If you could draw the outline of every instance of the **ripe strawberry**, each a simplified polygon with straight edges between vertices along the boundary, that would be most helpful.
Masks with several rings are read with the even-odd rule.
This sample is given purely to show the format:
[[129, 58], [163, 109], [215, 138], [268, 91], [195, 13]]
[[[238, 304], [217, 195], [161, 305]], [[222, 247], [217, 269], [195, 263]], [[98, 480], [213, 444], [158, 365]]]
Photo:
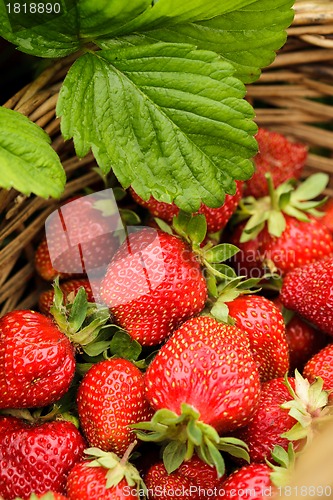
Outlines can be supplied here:
[[[207, 233], [214, 233], [224, 228], [234, 212], [241, 198], [243, 183], [240, 181], [236, 181], [236, 190], [234, 195], [227, 194], [223, 205], [218, 208], [210, 208], [203, 204], [201, 206], [197, 213], [205, 215], [207, 224]], [[147, 208], [152, 215], [168, 222], [171, 222], [174, 216], [178, 215], [180, 209], [174, 204], [170, 204], [158, 201], [152, 197], [148, 201], [144, 201], [141, 197], [136, 194], [134, 190], [130, 187], [130, 194], [137, 203], [145, 208]]]
[[11, 500], [18, 496], [26, 500], [32, 492], [39, 494], [50, 490], [64, 494], [67, 475], [76, 462], [82, 459], [85, 443], [80, 433], [72, 423], [61, 420], [32, 425], [14, 417], [0, 416], [0, 494], [7, 500]]
[[81, 276], [107, 265], [119, 245], [117, 237], [114, 232], [119, 226], [120, 216], [117, 210], [111, 215], [104, 215], [101, 210], [97, 208], [98, 194], [72, 199], [50, 215], [46, 223], [46, 230], [47, 242], [43, 240], [36, 252], [35, 265], [38, 273], [45, 279], [51, 280], [55, 278], [55, 273], [61, 277]]
[[324, 212], [324, 216], [319, 219], [333, 234], [333, 199], [329, 199], [321, 209]]
[[145, 375], [145, 382], [147, 389], [147, 397], [155, 410], [166, 408], [180, 415], [183, 402], [190, 405], [200, 413], [200, 420], [212, 426], [219, 432], [228, 432], [245, 424], [254, 410], [259, 394], [258, 372], [254, 361], [250, 352], [248, 339], [242, 331], [236, 327], [220, 323], [211, 317], [202, 316], [187, 321], [176, 331], [162, 348], [149, 366]]
[[327, 343], [327, 337], [321, 332], [317, 330], [301, 319], [298, 315], [294, 315], [286, 326], [286, 335], [289, 349], [290, 363], [290, 371], [292, 372], [297, 368], [301, 371], [305, 364], [312, 356], [323, 348]]
[[241, 468], [233, 472], [222, 485], [216, 498], [216, 500], [232, 498], [236, 500], [248, 499], [255, 500], [264, 500], [264, 498], [274, 496], [278, 491], [271, 480], [272, 469], [269, 465], [260, 463], [252, 463]]
[[317, 423], [322, 421], [327, 411], [328, 395], [327, 391], [323, 390], [323, 381], [319, 378], [312, 385], [295, 370], [295, 377], [271, 379], [263, 384], [259, 403], [251, 421], [248, 425], [239, 431], [238, 436], [248, 444], [250, 457], [252, 462], [264, 462], [270, 455], [276, 444], [287, 450], [289, 440], [294, 441], [295, 449], [302, 448], [306, 440], [311, 440], [316, 431]]
[[191, 459], [185, 462], [174, 472], [169, 475], [162, 461], [153, 464], [146, 473], [144, 478], [146, 486], [150, 494], [149, 498], [155, 499], [168, 500], [172, 496], [172, 492], [179, 491], [180, 495], [177, 494], [177, 498], [184, 499], [200, 500], [204, 496], [211, 496], [210, 492], [221, 485], [225, 478], [219, 478], [216, 472], [216, 469], [210, 466], [201, 460], [195, 455]]
[[322, 331], [332, 336], [333, 332], [333, 257], [326, 258], [298, 268], [291, 272], [285, 277], [280, 294], [281, 301], [285, 307], [295, 311]]
[[[303, 372], [303, 376], [307, 378], [311, 382], [315, 381], [316, 377], [321, 377], [324, 382], [324, 389], [329, 391], [333, 391], [333, 344], [329, 344], [317, 353], [311, 358], [308, 361], [305, 365]], [[332, 398], [332, 394], [330, 397]]]
[[304, 144], [290, 142], [286, 137], [278, 133], [261, 128], [259, 128], [255, 137], [258, 143], [259, 151], [253, 160], [255, 164], [255, 172], [251, 179], [246, 182], [245, 196], [252, 196], [259, 198], [268, 194], [268, 189], [265, 175], [267, 172], [271, 173], [273, 182], [275, 187], [292, 178], [299, 179], [304, 165], [307, 158], [307, 148]]
[[235, 325], [240, 329], [244, 331], [248, 336], [253, 357], [256, 362], [260, 376], [262, 382], [274, 378], [283, 377], [289, 368], [289, 359], [288, 348], [283, 317], [276, 305], [271, 301], [262, 296], [250, 295], [244, 295], [238, 297], [232, 301], [227, 303], [229, 311], [229, 315], [236, 320]]
[[122, 459], [113, 453], [106, 453], [96, 448], [90, 448], [85, 453], [97, 459], [76, 464], [69, 473], [67, 481], [67, 493], [69, 500], [115, 500], [138, 499], [143, 497], [146, 490], [141, 478], [136, 468], [127, 461], [129, 453], [128, 450]]
[[249, 347], [249, 342], [245, 334], [236, 327], [217, 322], [213, 317], [201, 316], [187, 321], [178, 329], [162, 347], [147, 369], [145, 376], [145, 382], [148, 399], [156, 412], [150, 423], [135, 424], [138, 437], [142, 440], [168, 443], [164, 449], [164, 465], [169, 473], [173, 472], [183, 461], [191, 458], [194, 452], [207, 463], [216, 467], [220, 476], [224, 474], [224, 462], [218, 450], [220, 448], [232, 454], [237, 446], [237, 453], [241, 452], [244, 443], [232, 440], [231, 450], [227, 449], [230, 442], [227, 438], [220, 438], [218, 433], [231, 431], [246, 424], [250, 419], [258, 401], [260, 389], [259, 375]]
[[111, 311], [117, 324], [126, 329], [131, 336], [143, 345], [155, 345], [160, 343], [176, 329], [180, 323], [200, 312], [204, 307], [207, 296], [207, 289], [205, 280], [202, 274], [199, 262], [189, 246], [178, 237], [148, 228], [144, 228], [140, 231], [129, 235], [112, 260], [101, 285], [101, 297]]
[[[246, 442], [249, 447], [249, 454], [252, 462], [264, 462], [266, 458], [269, 458], [275, 445], [279, 445], [286, 450], [289, 442], [287, 438], [282, 438], [281, 435], [291, 429], [296, 422], [294, 418], [288, 414], [288, 409], [281, 409], [281, 405], [292, 399], [288, 389], [284, 383], [284, 379], [280, 377], [266, 382], [262, 385], [260, 400], [251, 422], [237, 433], [238, 437]], [[295, 380], [289, 376], [289, 382], [294, 390], [295, 387]]]
[[9, 312], [0, 319], [0, 408], [28, 408], [45, 406], [54, 402], [61, 398], [67, 391], [74, 375], [75, 365], [73, 348], [68, 338], [59, 330], [51, 319], [32, 311], [21, 310]]
[[[89, 279], [71, 279], [60, 284], [59, 286], [64, 295], [64, 302], [66, 305], [66, 299], [69, 294], [72, 293], [76, 294], [81, 286], [84, 288], [87, 294], [87, 298], [88, 302], [95, 302], [94, 296]], [[39, 297], [38, 303], [38, 307], [40, 312], [45, 315], [50, 315], [50, 309], [53, 304], [54, 296], [54, 289], [50, 289], [42, 292]]]
[[112, 451], [122, 455], [128, 447], [135, 439], [135, 434], [128, 426], [143, 420], [149, 420], [152, 413], [144, 394], [143, 376], [139, 369], [128, 360], [112, 358], [98, 363], [90, 368], [84, 377], [79, 387], [77, 399], [78, 412], [82, 429], [90, 445], [98, 447], [106, 451]]
[[73, 274], [69, 273], [65, 273], [59, 272], [54, 268], [52, 264], [47, 242], [46, 237], [43, 237], [41, 241], [38, 246], [35, 254], [35, 258], [34, 262], [36, 271], [44, 280], [49, 281], [53, 281], [58, 275], [60, 279], [72, 278]]
[[264, 266], [284, 275], [295, 268], [299, 267], [319, 259], [333, 252], [333, 239], [328, 229], [319, 221], [312, 216], [308, 216], [309, 222], [300, 221], [293, 217], [285, 215], [286, 226], [281, 236], [274, 236], [269, 233], [266, 225], [254, 240], [241, 242], [241, 235], [244, 228], [244, 224], [234, 232], [230, 239], [231, 243], [240, 248], [240, 252], [234, 256], [236, 272], [244, 274], [253, 277], [261, 277], [264, 273]]

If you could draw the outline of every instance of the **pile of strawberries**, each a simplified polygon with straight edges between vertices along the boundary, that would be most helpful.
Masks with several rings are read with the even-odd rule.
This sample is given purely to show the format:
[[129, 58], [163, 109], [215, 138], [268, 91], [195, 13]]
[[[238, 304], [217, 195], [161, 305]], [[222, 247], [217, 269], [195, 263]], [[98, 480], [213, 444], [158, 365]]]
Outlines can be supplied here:
[[[197, 214], [186, 214], [174, 206], [151, 199], [144, 201], [131, 190], [121, 193], [120, 212], [123, 222], [141, 220], [141, 224], [126, 233], [108, 230], [112, 216], [85, 197], [72, 200], [61, 209], [67, 224], [52, 222], [36, 252], [36, 269], [46, 284], [36, 310], [13, 311], [0, 318], [0, 499], [91, 500], [138, 498], [163, 499], [242, 498], [248, 488], [252, 499], [261, 499], [268, 487], [273, 494], [288, 484], [298, 458], [331, 414], [330, 395], [333, 385], [333, 205], [320, 195], [328, 180], [326, 174], [315, 174], [301, 184], [299, 180], [307, 155], [307, 148], [275, 133], [260, 128], [257, 137], [260, 151], [254, 159], [256, 169], [253, 178], [246, 183], [237, 180], [234, 194], [228, 194], [221, 208], [201, 206]], [[54, 253], [60, 256], [55, 267]]]

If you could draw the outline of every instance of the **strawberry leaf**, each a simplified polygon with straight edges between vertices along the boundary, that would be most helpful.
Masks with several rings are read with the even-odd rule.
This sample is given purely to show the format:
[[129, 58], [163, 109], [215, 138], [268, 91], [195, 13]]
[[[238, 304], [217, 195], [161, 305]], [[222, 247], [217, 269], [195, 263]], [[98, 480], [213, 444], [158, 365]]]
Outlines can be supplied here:
[[[208, 49], [222, 55], [224, 59], [232, 63], [236, 71], [236, 75], [245, 83], [253, 82], [259, 77], [261, 68], [268, 66], [275, 59], [275, 52], [285, 43], [286, 37], [285, 29], [291, 24], [293, 17], [293, 0], [276, 0], [273, 4], [272, 0], [249, 0], [241, 4], [234, 2], [220, 2], [221, 12], [215, 13], [215, 17], [187, 22], [170, 23], [164, 27], [144, 26], [140, 28], [140, 35], [117, 39], [117, 43], [129, 44], [145, 43], [149, 42], [153, 43], [157, 41], [190, 43], [201, 49]], [[112, 40], [99, 40], [98, 44], [106, 49], [116, 42]]]
[[28, 196], [33, 193], [44, 198], [52, 197], [57, 198], [63, 193], [66, 179], [65, 173], [58, 156], [51, 146], [51, 139], [40, 127], [18, 112], [0, 106], [0, 187], [7, 189], [13, 188]]
[[181, 44], [158, 43], [127, 48], [116, 48], [95, 53], [87, 53], [76, 61], [66, 77], [60, 93], [56, 114], [62, 117], [61, 123], [62, 133], [67, 140], [73, 137], [77, 154], [81, 157], [86, 155], [91, 148], [100, 167], [107, 173], [113, 165], [113, 171], [125, 189], [132, 184], [134, 190], [145, 200], [151, 194], [160, 201], [174, 202], [185, 211], [194, 212], [199, 209], [201, 201], [212, 207], [217, 207], [224, 203], [225, 192], [232, 191], [235, 178], [244, 179], [249, 178], [253, 171], [253, 163], [248, 159], [256, 153], [257, 145], [254, 137], [256, 127], [252, 120], [254, 111], [244, 99], [245, 91], [243, 84], [232, 76], [234, 68], [212, 52], [195, 50], [193, 46]]
[[164, 449], [163, 454], [163, 459], [164, 465], [168, 473], [169, 474], [175, 471], [181, 465], [184, 460], [186, 452], [186, 445], [178, 441], [170, 441]]
[[125, 331], [119, 330], [114, 335], [110, 343], [109, 347], [112, 355], [117, 355], [123, 358], [134, 361], [137, 360], [141, 353], [142, 349], [141, 345], [135, 340], [130, 337]]

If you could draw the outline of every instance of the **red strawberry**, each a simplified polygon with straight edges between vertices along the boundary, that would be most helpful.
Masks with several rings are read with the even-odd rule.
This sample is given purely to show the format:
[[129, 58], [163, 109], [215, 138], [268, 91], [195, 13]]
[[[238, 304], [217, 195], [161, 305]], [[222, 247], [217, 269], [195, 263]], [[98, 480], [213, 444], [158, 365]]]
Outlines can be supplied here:
[[216, 500], [232, 498], [236, 500], [248, 499], [255, 500], [264, 500], [264, 498], [274, 496], [278, 491], [271, 481], [271, 477], [272, 469], [266, 464], [253, 463], [245, 466], [231, 474], [222, 485], [216, 498]]
[[114, 358], [102, 361], [92, 366], [84, 377], [79, 387], [77, 398], [78, 411], [81, 425], [85, 435], [90, 445], [98, 447], [106, 451], [113, 451], [121, 455], [135, 439], [135, 435], [128, 425], [149, 419], [152, 413], [144, 394], [143, 376], [139, 369], [128, 360]]
[[307, 158], [307, 147], [303, 144], [291, 142], [284, 136], [278, 133], [259, 128], [255, 137], [258, 143], [259, 151], [254, 158], [255, 168], [255, 172], [251, 179], [246, 182], [245, 196], [252, 196], [259, 198], [268, 194], [268, 189], [265, 175], [267, 172], [271, 173], [274, 185], [276, 187], [291, 178], [298, 179], [302, 172], [303, 167]]
[[69, 473], [67, 481], [67, 493], [69, 500], [115, 500], [138, 499], [143, 497], [146, 490], [141, 478], [137, 470], [134, 466], [127, 462], [129, 452], [128, 450], [122, 459], [113, 453], [106, 453], [94, 448], [86, 450], [86, 453], [96, 458], [95, 460], [76, 464]]
[[293, 310], [312, 323], [322, 331], [332, 336], [333, 332], [333, 257], [326, 258], [296, 269], [285, 277], [280, 294], [281, 301], [286, 308]]
[[324, 389], [329, 391], [333, 391], [333, 344], [329, 344], [313, 356], [306, 364], [303, 371], [303, 376], [310, 380], [312, 383], [318, 377], [322, 378], [324, 382]]
[[[243, 183], [240, 181], [236, 181], [236, 191], [234, 195], [226, 195], [224, 204], [218, 208], [210, 208], [203, 204], [201, 206], [197, 213], [205, 215], [207, 224], [207, 233], [214, 233], [224, 228], [234, 212], [242, 196], [242, 189]], [[178, 215], [180, 209], [175, 205], [157, 201], [157, 200], [152, 197], [147, 201], [145, 201], [139, 196], [135, 192], [131, 187], [130, 190], [131, 195], [138, 204], [148, 209], [152, 215], [168, 222], [171, 222], [174, 216]]]
[[265, 381], [270, 379], [284, 376], [289, 368], [289, 359], [287, 342], [283, 317], [276, 305], [271, 301], [262, 296], [250, 295], [244, 295], [238, 297], [232, 301], [227, 303], [229, 311], [229, 315], [236, 320], [235, 325], [246, 333], [248, 336], [252, 353], [258, 367], [261, 381]]
[[263, 500], [265, 496], [270, 497], [277, 492], [277, 490], [271, 481], [270, 477], [272, 470], [267, 464], [251, 463], [232, 473], [221, 486], [219, 493], [216, 497], [217, 500], [233, 498], [236, 500], [246, 499], [257, 500]]
[[292, 372], [297, 368], [301, 371], [305, 364], [310, 358], [327, 344], [327, 339], [325, 335], [301, 319], [298, 315], [294, 315], [286, 326], [286, 335], [289, 349], [290, 363], [290, 371]]
[[265, 266], [269, 268], [275, 268], [275, 271], [283, 275], [296, 268], [319, 259], [333, 252], [333, 241], [332, 236], [329, 231], [322, 223], [311, 216], [308, 216], [309, 222], [300, 221], [293, 217], [285, 215], [286, 226], [281, 236], [274, 236], [269, 233], [266, 225], [253, 241], [240, 242], [241, 235], [244, 228], [244, 223], [234, 232], [230, 239], [231, 243], [240, 248], [240, 252], [234, 256], [235, 265], [237, 273], [245, 274], [252, 277], [259, 277], [263, 275]]
[[28, 408], [45, 406], [58, 400], [66, 393], [74, 375], [75, 363], [72, 345], [66, 336], [59, 330], [51, 319], [32, 311], [21, 310], [9, 312], [0, 319], [0, 408]]
[[69, 273], [63, 273], [59, 272], [54, 268], [52, 264], [47, 242], [46, 238], [44, 237], [39, 244], [36, 251], [35, 256], [35, 268], [37, 272], [44, 280], [49, 281], [53, 281], [58, 275], [60, 279], [72, 278], [73, 274]]
[[294, 373], [294, 369], [302, 370], [306, 362], [317, 352], [327, 344], [327, 336], [314, 328], [299, 316], [283, 307], [279, 297], [277, 297], [273, 301], [282, 313], [283, 315], [286, 327], [286, 334], [289, 351], [290, 367], [290, 373]]
[[119, 244], [114, 231], [119, 228], [120, 216], [115, 207], [115, 213], [107, 216], [98, 208], [100, 200], [96, 194], [71, 200], [50, 215], [46, 223], [46, 230], [47, 242], [42, 242], [42, 248], [37, 249], [35, 261], [36, 269], [44, 279], [54, 279], [54, 269], [60, 277], [86, 274], [103, 267], [107, 265]]
[[258, 372], [249, 349], [249, 343], [245, 334], [237, 327], [220, 323], [214, 319], [206, 316], [202, 316], [187, 321], [176, 331], [162, 348], [149, 366], [145, 375], [145, 382], [147, 389], [147, 396], [155, 410], [166, 408], [180, 415], [183, 402], [190, 405], [200, 413], [200, 419], [213, 427], [219, 432], [227, 432], [245, 424], [254, 410], [259, 394]]
[[270, 455], [275, 445], [279, 445], [287, 451], [289, 440], [293, 440], [295, 444], [295, 449], [302, 447], [305, 439], [311, 440], [316, 430], [316, 426], [324, 417], [328, 400], [328, 394], [323, 388], [323, 382], [320, 378], [310, 386], [309, 381], [303, 378], [296, 369], [295, 378], [289, 377], [273, 379], [263, 384], [259, 403], [251, 421], [248, 425], [239, 431], [238, 436], [246, 442], [249, 447], [251, 462], [264, 462]]
[[333, 233], [333, 199], [329, 199], [321, 209], [324, 213], [324, 216], [319, 219], [322, 223], [323, 224]]
[[[87, 298], [88, 302], [95, 302], [94, 295], [90, 283], [89, 279], [71, 279], [60, 284], [59, 286], [64, 295], [64, 303], [66, 303], [66, 299], [69, 294], [72, 293], [76, 294], [81, 286], [84, 288], [87, 294]], [[54, 289], [50, 289], [42, 292], [39, 297], [38, 304], [39, 309], [41, 313], [46, 315], [50, 315], [50, 309], [53, 304], [54, 294]]]
[[168, 500], [172, 496], [172, 492], [179, 491], [180, 495], [177, 494], [177, 498], [184, 499], [200, 500], [204, 496], [211, 496], [209, 492], [218, 489], [225, 477], [219, 478], [216, 472], [216, 469], [210, 466], [194, 455], [191, 459], [183, 463], [175, 472], [168, 474], [162, 461], [152, 465], [146, 474], [144, 479], [147, 488], [150, 493], [149, 498], [155, 499]]
[[55, 421], [32, 425], [13, 417], [6, 417], [0, 416], [0, 494], [7, 500], [11, 500], [18, 496], [26, 500], [33, 491], [38, 494], [52, 490], [64, 494], [67, 475], [71, 469], [82, 457], [85, 443], [80, 433], [72, 423], [65, 421]]
[[[164, 452], [164, 463], [168, 472], [172, 472], [185, 460], [190, 459], [195, 451], [199, 457], [210, 465], [215, 465], [220, 475], [224, 474], [224, 462], [218, 451], [219, 447], [231, 453], [227, 448], [229, 443], [228, 438], [220, 438], [218, 433], [231, 431], [246, 424], [252, 416], [259, 397], [260, 388], [259, 375], [249, 347], [249, 342], [245, 334], [236, 327], [217, 322], [213, 317], [202, 316], [186, 321], [161, 348], [147, 369], [145, 379], [148, 399], [156, 412], [151, 422], [136, 425], [138, 438], [148, 441], [167, 442]], [[238, 441], [233, 442], [232, 448], [238, 447], [238, 452], [243, 444]]]
[[160, 343], [176, 329], [181, 322], [199, 313], [204, 307], [207, 296], [207, 289], [205, 280], [202, 274], [199, 262], [189, 246], [178, 237], [148, 228], [144, 228], [140, 231], [129, 235], [111, 262], [101, 286], [101, 297], [110, 308], [116, 322], [122, 327], [127, 330], [129, 334], [143, 345], [154, 345]]
[[[283, 377], [267, 381], [263, 384], [259, 403], [250, 423], [238, 432], [238, 437], [246, 442], [249, 447], [249, 453], [252, 462], [264, 462], [266, 458], [269, 458], [275, 445], [279, 445], [285, 449], [288, 447], [289, 440], [280, 436], [290, 430], [297, 421], [289, 415], [287, 409], [282, 409], [281, 405], [292, 399], [287, 387], [285, 386]], [[295, 381], [291, 376], [288, 380], [292, 387], [295, 388]]]

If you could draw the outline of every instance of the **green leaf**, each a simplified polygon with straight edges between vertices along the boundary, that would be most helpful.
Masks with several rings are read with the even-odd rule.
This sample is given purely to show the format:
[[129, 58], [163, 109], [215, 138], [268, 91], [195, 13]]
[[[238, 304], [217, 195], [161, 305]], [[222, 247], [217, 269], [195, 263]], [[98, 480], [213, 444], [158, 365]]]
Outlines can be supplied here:
[[[16, 14], [8, 15], [7, 2], [0, 2], [0, 36], [15, 44], [20, 50], [26, 53], [42, 57], [51, 58], [62, 57], [74, 52], [80, 48], [81, 44], [80, 39], [77, 32], [78, 28], [78, 22], [77, 11], [73, 6], [74, 0], [60, 0], [61, 8], [60, 15], [47, 14], [39, 15], [27, 13], [26, 14], [21, 1], [21, 10], [20, 14]], [[32, 2], [25, 2], [28, 7]], [[10, 2], [13, 8], [14, 2]]]
[[[236, 71], [236, 76], [246, 83], [254, 82], [259, 76], [261, 68], [265, 67], [272, 63], [275, 57], [275, 53], [286, 41], [286, 28], [291, 24], [293, 17], [293, 0], [277, 0], [273, 2], [269, 0], [251, 0], [240, 4], [236, 2], [221, 2], [221, 12], [217, 13], [209, 19], [192, 22], [173, 24], [156, 29], [144, 27], [139, 30], [146, 30], [139, 35], [126, 38], [127, 43], [143, 43], [143, 37], [152, 43], [156, 41], [190, 43], [201, 49], [210, 50], [222, 55], [224, 59], [232, 63]], [[104, 40], [101, 46], [108, 47], [114, 42]]]
[[108, 349], [110, 345], [110, 341], [100, 341], [96, 342], [93, 342], [85, 346], [83, 346], [83, 349], [86, 354], [91, 357], [94, 357], [99, 355]]
[[64, 189], [66, 178], [65, 173], [58, 156], [50, 145], [51, 141], [49, 137], [40, 127], [18, 112], [0, 106], [0, 187], [7, 189], [14, 188], [27, 196], [33, 193], [44, 198], [52, 197], [59, 198]]
[[163, 459], [164, 465], [168, 473], [169, 474], [176, 470], [180, 466], [184, 460], [186, 452], [186, 445], [178, 441], [170, 441], [164, 449], [163, 454]]
[[204, 257], [209, 263], [219, 263], [229, 259], [239, 252], [239, 248], [234, 245], [230, 244], [220, 244], [215, 246], [211, 249], [205, 252]]
[[329, 181], [329, 176], [324, 173], [317, 173], [310, 176], [299, 185], [295, 191], [291, 193], [291, 202], [295, 201], [310, 200], [320, 195], [326, 187]]
[[76, 294], [74, 301], [71, 308], [68, 320], [71, 329], [74, 333], [81, 327], [86, 317], [88, 308], [87, 295], [84, 287], [80, 287]]
[[130, 360], [137, 360], [140, 354], [142, 349], [140, 344], [135, 340], [130, 337], [125, 331], [121, 331], [116, 332], [112, 339], [110, 343], [110, 350], [113, 355], [117, 355], [123, 358]]
[[248, 159], [256, 153], [257, 145], [253, 136], [257, 129], [253, 121], [253, 109], [244, 99], [245, 89], [242, 83], [232, 76], [233, 68], [212, 52], [195, 50], [191, 45], [158, 43], [147, 45], [89, 53], [79, 58], [71, 68], [61, 89], [56, 113], [62, 117], [61, 124], [62, 133], [67, 140], [73, 137], [77, 154], [81, 157], [86, 155], [91, 148], [100, 167], [106, 172], [112, 167], [116, 176], [125, 189], [132, 184], [137, 194], [146, 200], [151, 193], [158, 200], [165, 199], [165, 192], [181, 208], [189, 212], [196, 212], [202, 202], [211, 207], [220, 207], [224, 200], [225, 193], [234, 189], [233, 179], [248, 179], [253, 171], [253, 163]]
[[196, 244], [200, 244], [205, 238], [207, 231], [207, 225], [205, 216], [202, 214], [197, 214], [192, 217], [189, 222], [187, 228], [188, 235], [193, 243]]
[[217, 301], [212, 308], [210, 312], [210, 313], [213, 317], [219, 321], [226, 323], [228, 322], [229, 310], [229, 309], [226, 303]]

